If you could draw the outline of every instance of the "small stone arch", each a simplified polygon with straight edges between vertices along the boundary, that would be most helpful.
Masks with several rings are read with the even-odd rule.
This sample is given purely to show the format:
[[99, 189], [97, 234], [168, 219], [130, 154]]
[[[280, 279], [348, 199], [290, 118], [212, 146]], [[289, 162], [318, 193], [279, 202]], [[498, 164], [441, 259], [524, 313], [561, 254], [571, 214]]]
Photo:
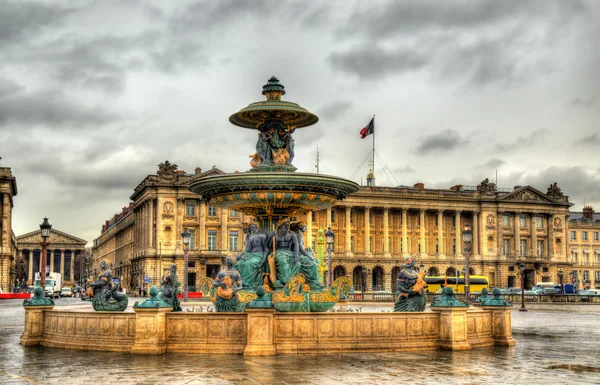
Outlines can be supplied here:
[[341, 277], [345, 277], [346, 275], [346, 270], [344, 266], [340, 265], [336, 266], [333, 272], [333, 279], [334, 281], [339, 278]]
[[445, 275], [448, 276], [456, 276], [456, 269], [453, 267], [448, 267], [446, 270]]
[[474, 267], [470, 267], [469, 270], [469, 274], [472, 275], [477, 275], [476, 272], [475, 268]]
[[385, 280], [384, 279], [384, 271], [383, 267], [379, 266], [375, 266], [372, 271], [372, 290], [375, 291], [381, 291], [385, 289], [384, 284]]
[[493, 251], [494, 249], [494, 245], [495, 245], [494, 241], [494, 237], [493, 236], [489, 236], [487, 239], [487, 245], [488, 251]]
[[400, 267], [398, 266], [396, 266], [392, 268], [391, 273], [391, 281], [390, 279], [391, 285], [391, 291], [394, 293], [396, 291], [399, 273], [400, 273]]
[[429, 276], [439, 276], [439, 269], [437, 267], [433, 266], [428, 269], [427, 274]]
[[352, 283], [355, 291], [356, 290], [361, 291], [364, 285], [363, 278], [362, 270], [362, 266], [359, 265], [359, 266], [354, 267], [352, 276], [353, 280]]

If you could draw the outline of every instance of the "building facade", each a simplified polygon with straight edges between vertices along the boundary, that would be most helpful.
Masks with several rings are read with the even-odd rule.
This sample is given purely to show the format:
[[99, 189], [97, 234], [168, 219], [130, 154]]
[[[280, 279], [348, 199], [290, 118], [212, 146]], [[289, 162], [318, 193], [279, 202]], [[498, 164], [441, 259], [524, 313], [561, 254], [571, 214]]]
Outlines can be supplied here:
[[113, 275], [121, 278], [122, 287], [130, 291], [142, 288], [146, 290], [153, 285], [160, 285], [160, 279], [174, 262], [177, 266], [178, 274], [183, 282], [184, 258], [184, 248], [181, 235], [185, 227], [192, 233], [188, 256], [188, 283], [190, 291], [194, 291], [198, 280], [206, 276], [214, 278], [224, 264], [226, 255], [242, 253], [243, 247], [242, 223], [249, 219], [243, 214], [232, 211], [219, 209], [206, 203], [197, 195], [188, 190], [187, 186], [191, 179], [224, 173], [215, 167], [204, 172], [198, 167], [193, 174], [186, 174], [168, 161], [159, 165], [157, 174], [147, 176], [135, 189], [131, 197], [131, 204], [102, 226], [101, 235], [94, 240], [92, 251], [94, 268], [98, 268], [100, 261], [104, 258], [114, 265]]
[[583, 212], [574, 212], [570, 213], [569, 222], [569, 247], [568, 252], [573, 263], [573, 269], [563, 272], [563, 279], [565, 283], [570, 282], [575, 284], [580, 289], [600, 289], [600, 214], [594, 212], [593, 208], [589, 205], [584, 207]]
[[12, 176], [11, 169], [7, 167], [0, 167], [0, 288], [3, 292], [10, 291], [14, 284], [17, 274], [18, 264], [16, 263], [18, 251], [16, 238], [12, 228], [13, 209], [14, 205], [13, 199], [18, 193], [17, 189], [16, 178]]

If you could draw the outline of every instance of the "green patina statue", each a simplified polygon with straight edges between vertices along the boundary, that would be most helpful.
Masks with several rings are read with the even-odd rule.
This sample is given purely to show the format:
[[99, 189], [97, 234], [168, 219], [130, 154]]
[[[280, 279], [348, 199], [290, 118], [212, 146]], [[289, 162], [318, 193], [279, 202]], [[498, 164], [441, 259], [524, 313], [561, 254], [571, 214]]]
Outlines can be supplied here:
[[160, 299], [158, 288], [156, 286], [152, 286], [149, 292], [150, 298], [146, 299], [141, 303], [136, 302], [133, 307], [136, 308], [172, 308], [173, 305], [164, 301]]
[[102, 260], [100, 263], [101, 272], [95, 281], [87, 285], [93, 289], [94, 297], [92, 301], [94, 310], [99, 311], [123, 311], [127, 308], [128, 302], [128, 298], [126, 294], [118, 292], [119, 285], [113, 283], [111, 270], [108, 267], [110, 263], [106, 260]]
[[246, 308], [253, 308], [258, 309], [273, 308], [273, 304], [272, 302], [270, 293], [267, 293], [264, 287], [260, 286], [256, 289], [257, 298], [253, 299], [250, 303], [246, 305]]
[[227, 268], [219, 272], [213, 284], [216, 296], [215, 305], [216, 312], [243, 312], [244, 310], [240, 302], [237, 294], [242, 288], [242, 279], [239, 273], [233, 266], [233, 258], [229, 255], [226, 259]]
[[247, 288], [255, 288], [263, 285], [264, 281], [263, 273], [262, 262], [266, 257], [266, 243], [267, 237], [265, 233], [261, 232], [255, 222], [250, 222], [247, 227], [247, 237], [245, 247], [245, 251], [238, 257], [234, 267], [239, 273], [241, 277], [243, 286]]
[[416, 256], [409, 256], [406, 260], [404, 265], [398, 276], [398, 279], [396, 295], [396, 301], [394, 305], [394, 312], [424, 312], [426, 305], [426, 296], [424, 290], [426, 286], [424, 279], [424, 271], [419, 271], [416, 267]]
[[468, 307], [468, 305], [456, 299], [452, 288], [448, 286], [442, 289], [442, 294], [434, 299], [430, 307]]
[[172, 264], [170, 268], [170, 272], [163, 277], [161, 289], [159, 296], [160, 299], [171, 306], [174, 312], [182, 311], [178, 297], [180, 283], [178, 280], [178, 276], [176, 273], [177, 268], [176, 264]]
[[44, 297], [44, 291], [41, 286], [36, 286], [34, 289], [34, 297], [24, 300], [23, 306], [52, 306], [56, 303], [51, 299]]
[[488, 295], [488, 291], [487, 288], [484, 287], [481, 292], [481, 295], [476, 299], [472, 301], [475, 304], [482, 304], [490, 298]]
[[488, 297], [482, 302], [481, 303], [482, 306], [492, 306], [507, 307], [511, 307], [512, 303], [505, 300], [501, 297], [501, 294], [499, 289], [498, 288], [494, 288], [492, 292], [493, 297], [492, 298]]

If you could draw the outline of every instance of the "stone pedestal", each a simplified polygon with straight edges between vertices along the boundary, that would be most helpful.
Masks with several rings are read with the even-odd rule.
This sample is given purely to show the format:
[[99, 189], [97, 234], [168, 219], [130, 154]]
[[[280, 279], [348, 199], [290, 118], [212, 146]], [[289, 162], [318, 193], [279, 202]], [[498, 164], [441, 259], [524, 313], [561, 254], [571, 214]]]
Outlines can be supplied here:
[[470, 350], [471, 346], [468, 341], [467, 330], [467, 315], [468, 307], [431, 307], [431, 311], [439, 313], [440, 337], [440, 348], [447, 350]]
[[40, 345], [43, 338], [44, 330], [44, 311], [51, 310], [55, 307], [52, 304], [47, 306], [24, 306], [25, 312], [25, 324], [23, 333], [20, 339], [20, 344], [27, 346], [33, 346]]
[[276, 350], [273, 343], [274, 339], [274, 309], [252, 309], [246, 308], [247, 318], [247, 343], [244, 351], [244, 355], [251, 356], [267, 356], [276, 355]]
[[511, 312], [511, 307], [486, 306], [482, 306], [482, 309], [491, 311], [492, 319], [492, 336], [494, 340], [494, 345], [499, 346], [511, 347], [517, 345], [512, 335]]
[[170, 308], [134, 308], [136, 315], [136, 330], [135, 343], [131, 349], [131, 354], [141, 354], [158, 355], [166, 352], [166, 314], [173, 310]]

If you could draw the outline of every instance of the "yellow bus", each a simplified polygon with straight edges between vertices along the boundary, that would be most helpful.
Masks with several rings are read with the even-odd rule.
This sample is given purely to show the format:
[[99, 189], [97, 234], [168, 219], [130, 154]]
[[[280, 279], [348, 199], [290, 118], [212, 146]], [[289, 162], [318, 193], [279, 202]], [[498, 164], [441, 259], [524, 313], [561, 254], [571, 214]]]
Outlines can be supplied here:
[[[463, 276], [458, 277], [452, 276], [445, 277], [443, 276], [429, 276], [424, 278], [427, 284], [426, 292], [434, 293], [438, 290], [441, 290], [444, 286], [446, 284], [453, 289], [455, 293], [464, 293], [465, 283], [465, 277]], [[489, 285], [488, 278], [485, 276], [469, 275], [470, 288], [469, 292], [480, 292], [484, 288], [489, 289]]]

